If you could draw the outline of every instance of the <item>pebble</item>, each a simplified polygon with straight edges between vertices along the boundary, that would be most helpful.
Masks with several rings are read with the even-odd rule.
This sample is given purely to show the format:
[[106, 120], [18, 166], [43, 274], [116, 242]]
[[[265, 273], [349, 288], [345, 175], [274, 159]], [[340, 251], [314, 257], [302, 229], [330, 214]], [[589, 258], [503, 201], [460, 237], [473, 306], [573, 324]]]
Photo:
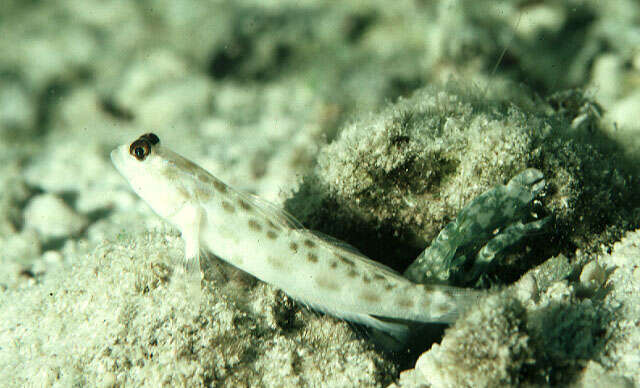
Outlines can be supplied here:
[[77, 213], [71, 208], [60, 198], [51, 194], [41, 194], [32, 198], [25, 209], [24, 214], [24, 222], [25, 228], [30, 228], [36, 230], [43, 238], [48, 239], [60, 238], [78, 234], [87, 224], [87, 219], [82, 215]]
[[605, 280], [606, 276], [605, 269], [594, 260], [584, 266], [580, 275], [580, 283], [586, 288], [591, 290], [595, 290], [601, 287]]

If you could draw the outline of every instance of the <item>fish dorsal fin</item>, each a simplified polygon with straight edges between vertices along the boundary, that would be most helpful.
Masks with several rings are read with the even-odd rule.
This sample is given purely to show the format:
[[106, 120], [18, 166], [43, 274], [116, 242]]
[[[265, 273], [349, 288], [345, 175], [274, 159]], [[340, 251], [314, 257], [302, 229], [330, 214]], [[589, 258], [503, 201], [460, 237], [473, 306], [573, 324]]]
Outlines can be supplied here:
[[345, 242], [336, 238], [317, 231], [308, 230], [307, 232], [320, 239], [322, 243], [329, 245], [336, 250], [348, 257], [351, 256], [356, 256], [359, 261], [364, 262], [375, 267], [382, 270], [392, 277], [402, 278], [402, 280], [408, 280], [402, 276], [402, 275], [391, 268], [379, 262], [373, 260], [366, 256], [356, 248]]
[[404, 281], [408, 281], [408, 279], [403, 276], [398, 272], [391, 268], [379, 262], [373, 260], [361, 254], [360, 258], [365, 262], [380, 269], [387, 273], [387, 275], [391, 276], [397, 279], [400, 279]]
[[303, 233], [307, 233], [317, 238], [320, 242], [330, 246], [334, 249], [341, 252], [346, 256], [356, 256], [360, 262], [364, 262], [386, 272], [390, 276], [408, 280], [399, 273], [387, 266], [371, 259], [366, 256], [353, 246], [341, 240], [317, 231], [308, 230], [292, 215], [280, 207], [268, 201], [254, 195], [239, 191], [234, 189], [237, 195], [255, 207], [257, 211], [268, 219], [277, 224], [284, 227], [301, 231]]
[[363, 256], [365, 255], [355, 247], [349, 244], [344, 241], [321, 232], [314, 230], [309, 230], [309, 232], [323, 241], [335, 247], [353, 254]]
[[258, 212], [276, 224], [283, 227], [293, 229], [304, 229], [304, 226], [292, 215], [277, 205], [274, 204], [255, 195], [239, 191], [240, 190], [234, 190], [237, 195], [255, 207]]

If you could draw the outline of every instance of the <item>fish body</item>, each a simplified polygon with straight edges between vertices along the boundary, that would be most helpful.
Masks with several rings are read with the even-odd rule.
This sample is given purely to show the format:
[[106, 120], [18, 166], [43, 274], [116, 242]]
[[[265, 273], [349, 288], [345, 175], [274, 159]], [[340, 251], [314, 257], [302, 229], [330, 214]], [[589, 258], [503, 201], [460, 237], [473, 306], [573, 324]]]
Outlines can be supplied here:
[[160, 144], [158, 137], [152, 134], [145, 134], [132, 143], [123, 145], [112, 151], [111, 158], [118, 171], [126, 178], [133, 189], [158, 214], [180, 230], [185, 243], [185, 268], [188, 274], [200, 282], [200, 252], [205, 249], [236, 267], [282, 290], [293, 298], [323, 312], [385, 331], [399, 338], [405, 335], [407, 327], [402, 321], [425, 323], [437, 322], [448, 323], [453, 322], [461, 310], [475, 300], [479, 295], [476, 291], [440, 285], [415, 284], [387, 267], [371, 260], [346, 244], [303, 228], [292, 216], [280, 209], [253, 196], [230, 187], [202, 168]]

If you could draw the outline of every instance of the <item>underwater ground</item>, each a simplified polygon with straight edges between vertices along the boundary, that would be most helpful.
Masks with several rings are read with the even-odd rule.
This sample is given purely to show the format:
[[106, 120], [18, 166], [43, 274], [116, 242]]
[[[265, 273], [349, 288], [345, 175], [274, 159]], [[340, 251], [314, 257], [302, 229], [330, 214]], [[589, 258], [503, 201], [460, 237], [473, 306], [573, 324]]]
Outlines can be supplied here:
[[[54, 2], [5, 0], [0, 11], [0, 387], [173, 386], [476, 387], [517, 386], [640, 387], [640, 22], [640, 4], [632, 0], [565, 0], [554, 2], [476, 0], [352, 2], [297, 0], [188, 1], [64, 0]], [[147, 132], [155, 132], [166, 146], [198, 163], [224, 181], [284, 207], [307, 227], [346, 241], [370, 257], [403, 272], [450, 221], [477, 196], [529, 168], [541, 170], [546, 183], [527, 218], [549, 220], [544, 227], [501, 252], [479, 282], [452, 284], [489, 290], [487, 296], [446, 329], [438, 328], [400, 353], [386, 352], [360, 327], [307, 309], [280, 291], [214, 259], [205, 264], [202, 305], [194, 307], [174, 270], [184, 252], [180, 235], [139, 199], [110, 163], [109, 151]]]

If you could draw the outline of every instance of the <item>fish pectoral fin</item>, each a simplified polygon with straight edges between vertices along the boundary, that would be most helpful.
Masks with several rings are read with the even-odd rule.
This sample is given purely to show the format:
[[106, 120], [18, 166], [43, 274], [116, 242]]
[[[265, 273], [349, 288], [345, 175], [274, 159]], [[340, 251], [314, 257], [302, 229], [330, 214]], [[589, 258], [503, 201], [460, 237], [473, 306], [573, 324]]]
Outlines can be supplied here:
[[173, 279], [178, 282], [180, 287], [184, 289], [185, 296], [188, 303], [192, 303], [197, 312], [201, 303], [202, 293], [201, 282], [203, 278], [200, 266], [199, 254], [194, 257], [189, 258], [187, 257], [182, 258], [177, 268], [177, 276]]
[[188, 299], [198, 307], [200, 304], [202, 292], [201, 289], [201, 281], [203, 277], [200, 264], [201, 250], [201, 238], [200, 234], [204, 216], [204, 212], [200, 206], [187, 206], [177, 215], [184, 244], [184, 256], [177, 268], [178, 276], [184, 284]]
[[179, 223], [184, 244], [184, 258], [181, 263], [180, 268], [189, 280], [197, 280], [198, 286], [202, 277], [202, 273], [200, 265], [201, 247], [201, 231], [204, 218], [204, 212], [200, 206], [186, 206], [178, 216], [181, 222]]

